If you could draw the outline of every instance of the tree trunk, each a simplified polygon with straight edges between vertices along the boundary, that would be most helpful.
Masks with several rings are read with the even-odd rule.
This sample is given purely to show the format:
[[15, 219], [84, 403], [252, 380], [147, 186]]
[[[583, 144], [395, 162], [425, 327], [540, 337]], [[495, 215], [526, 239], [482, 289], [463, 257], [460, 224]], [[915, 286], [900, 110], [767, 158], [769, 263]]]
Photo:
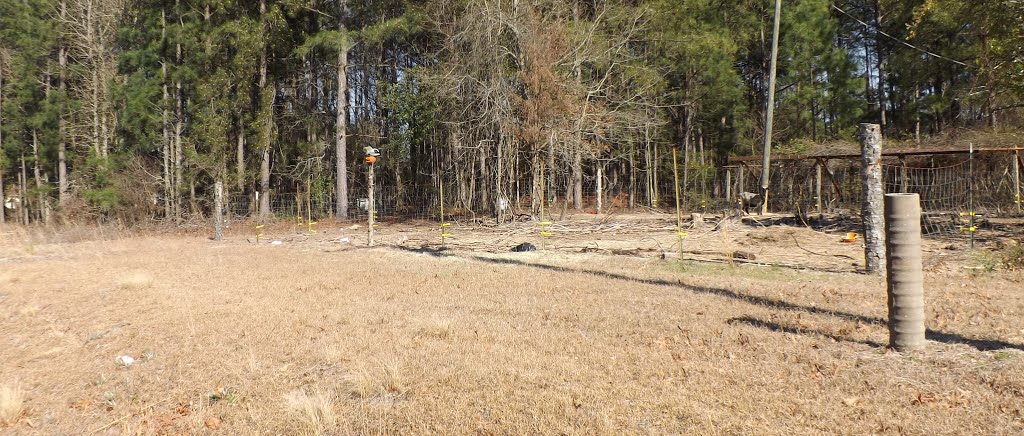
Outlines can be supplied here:
[[270, 214], [270, 200], [269, 196], [270, 184], [270, 163], [271, 151], [269, 145], [262, 148], [260, 179], [259, 202], [259, 214], [261, 219], [266, 219]]
[[[175, 82], [175, 122], [173, 151], [174, 175], [172, 189], [172, 194], [173, 214], [176, 220], [181, 220], [181, 185], [183, 177], [183, 173], [182, 164], [183, 160], [182, 143], [182, 136], [184, 128], [184, 122], [182, 86], [180, 79]], [[182, 47], [180, 42], [176, 42], [175, 47], [175, 54], [176, 66], [182, 65]], [[180, 0], [175, 0], [175, 11], [180, 15]], [[184, 34], [184, 25], [179, 17], [180, 31]]]
[[582, 151], [577, 148], [574, 152], [572, 169], [573, 187], [573, 207], [577, 210], [582, 209], [583, 199], [583, 178], [582, 155]]
[[[61, 107], [59, 118], [58, 161], [58, 187], [59, 203], [62, 207], [67, 201], [69, 186], [67, 176], [66, 149], [66, 130], [63, 107]], [[61, 44], [58, 52], [59, 72], [59, 89], [63, 92], [66, 88], [67, 49]], [[66, 14], [66, 1], [60, 1], [59, 13], [61, 21], [65, 20]]]
[[23, 225], [28, 225], [30, 222], [29, 200], [27, 194], [27, 168], [24, 153], [21, 153], [21, 169], [19, 183], [19, 195], [21, 202], [20, 206], [22, 211], [21, 215], [23, 220]]
[[245, 139], [246, 141], [244, 123], [240, 113], [238, 124], [239, 122], [238, 130], [236, 152], [236, 181], [238, 192], [240, 193], [244, 192], [245, 184]]
[[649, 124], [645, 124], [644, 128], [645, 142], [644, 154], [645, 172], [646, 198], [648, 205], [653, 208], [658, 208], [654, 185], [653, 154], [652, 156], [652, 144], [650, 140], [649, 128]]
[[[163, 144], [162, 145], [164, 217], [166, 220], [172, 216], [171, 197], [172, 199], [172, 175], [170, 166], [171, 160], [171, 139], [169, 125], [169, 106], [170, 98], [168, 89], [167, 74], [167, 58], [161, 58], [162, 90], [162, 99], [161, 103], [162, 111], [161, 119]], [[161, 37], [164, 43], [166, 43], [166, 11], [161, 9]]]
[[915, 113], [914, 117], [915, 121], [915, 143], [917, 144], [917, 148], [920, 148], [921, 142], [921, 124], [920, 101], [920, 86], [915, 81], [914, 99], [914, 103]]
[[[3, 162], [0, 162], [0, 224], [6, 224], [6, 219], [5, 214], [6, 210], [5, 206], [6, 198], [4, 190], [3, 170], [4, 172]], [[3, 118], [2, 114], [3, 102], [3, 65], [0, 63], [0, 150], [3, 150], [2, 122]]]
[[[263, 129], [261, 149], [262, 151], [260, 177], [260, 194], [259, 215], [261, 219], [267, 219], [270, 215], [270, 164], [272, 139], [271, 141], [273, 118], [274, 90], [267, 91], [267, 76], [268, 62], [266, 45], [261, 50], [259, 62], [259, 85], [261, 100], [261, 111], [265, 117], [260, 120]], [[261, 20], [266, 12], [266, 0], [261, 0], [259, 8]], [[261, 29], [261, 37], [265, 33], [265, 29]], [[267, 92], [271, 93], [268, 99]]]
[[542, 185], [542, 172], [545, 170], [543, 161], [540, 154], [540, 148], [535, 144], [531, 146], [531, 166], [533, 174], [532, 178], [531, 207], [531, 212], [535, 214], [539, 213], [540, 209], [540, 203], [543, 199], [544, 195], [544, 188]]
[[878, 75], [878, 93], [877, 97], [880, 113], [880, 125], [883, 136], [887, 133], [887, 101], [885, 89], [885, 56], [883, 55], [882, 38], [882, 14], [880, 1], [875, 0], [875, 24], [876, 28], [875, 43], [876, 58]]
[[[489, 190], [487, 185], [490, 181], [487, 171], [487, 164], [488, 148], [482, 144], [479, 149], [478, 157], [479, 171], [479, 179], [480, 207], [485, 210], [493, 205], [489, 196], [491, 191]], [[396, 186], [401, 194], [401, 185]], [[398, 198], [402, 198], [400, 194]]]
[[[336, 184], [335, 188], [336, 200], [335, 218], [341, 220], [348, 218], [347, 134], [346, 130], [347, 124], [347, 101], [348, 97], [347, 74], [348, 55], [346, 47], [338, 47], [337, 72], [336, 125]], [[344, 14], [347, 0], [341, 0], [339, 11], [339, 31], [345, 35]]]
[[50, 220], [47, 203], [44, 196], [42, 179], [40, 169], [40, 164], [38, 138], [37, 131], [33, 128], [32, 133], [33, 172], [34, 180], [37, 191], [37, 206], [40, 217], [44, 222], [45, 224], [49, 224]]
[[604, 176], [603, 171], [603, 165], [600, 160], [596, 160], [596, 210], [599, 215], [603, 213], [603, 180]]
[[631, 209], [635, 208], [635, 193], [636, 195], [635, 187], [636, 183], [635, 181], [636, 169], [635, 171], [636, 163], [636, 147], [634, 143], [630, 141], [629, 162], [628, 161], [630, 174], [629, 176], [628, 197], [628, 207]]

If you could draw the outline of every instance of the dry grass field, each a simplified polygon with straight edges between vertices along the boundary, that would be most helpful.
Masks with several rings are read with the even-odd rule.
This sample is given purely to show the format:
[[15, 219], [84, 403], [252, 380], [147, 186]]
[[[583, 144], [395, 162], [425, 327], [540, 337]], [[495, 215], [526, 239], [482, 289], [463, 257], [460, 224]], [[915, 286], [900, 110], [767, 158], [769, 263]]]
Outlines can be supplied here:
[[[0, 434], [531, 434], [1022, 434], [1024, 425], [1024, 274], [973, 268], [930, 268], [927, 278], [929, 349], [908, 355], [887, 351], [885, 283], [852, 270], [857, 246], [822, 247], [836, 238], [808, 230], [784, 228], [742, 231], [748, 240], [760, 240], [759, 258], [780, 263], [785, 253], [832, 259], [817, 271], [758, 265], [669, 260], [643, 255], [645, 248], [672, 242], [590, 228], [590, 244], [554, 240], [547, 251], [508, 254], [507, 247], [529, 239], [513, 230], [478, 234], [458, 227], [449, 251], [422, 250], [434, 231], [385, 224], [379, 233], [384, 246], [365, 249], [360, 229], [327, 227], [310, 237], [283, 226], [256, 245], [248, 229], [233, 228], [224, 242], [212, 242], [203, 235], [40, 236], [0, 229]], [[742, 240], [720, 241], [709, 231], [692, 235], [692, 252], [744, 245]], [[940, 248], [931, 247], [925, 264], [937, 266]], [[491, 250], [466, 249], [473, 237]], [[852, 272], [825, 272], [843, 264]]]

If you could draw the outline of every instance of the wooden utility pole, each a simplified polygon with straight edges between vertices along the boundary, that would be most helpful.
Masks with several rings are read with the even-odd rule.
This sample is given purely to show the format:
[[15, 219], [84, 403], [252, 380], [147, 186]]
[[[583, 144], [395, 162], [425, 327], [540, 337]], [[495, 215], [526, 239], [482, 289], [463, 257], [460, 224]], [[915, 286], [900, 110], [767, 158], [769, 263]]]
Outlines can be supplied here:
[[775, 93], [777, 73], [777, 65], [781, 10], [781, 0], [775, 0], [775, 7], [772, 42], [772, 50], [770, 66], [768, 98], [765, 121], [765, 129], [763, 151], [763, 165], [761, 186], [763, 199], [762, 208], [762, 214], [768, 213], [770, 172], [770, 159], [773, 125]]
[[884, 231], [884, 191], [882, 181], [881, 157], [882, 145], [881, 127], [877, 124], [860, 124], [858, 135], [861, 139], [862, 153], [862, 216], [864, 229], [865, 251], [865, 268], [868, 273], [884, 275], [885, 248]]

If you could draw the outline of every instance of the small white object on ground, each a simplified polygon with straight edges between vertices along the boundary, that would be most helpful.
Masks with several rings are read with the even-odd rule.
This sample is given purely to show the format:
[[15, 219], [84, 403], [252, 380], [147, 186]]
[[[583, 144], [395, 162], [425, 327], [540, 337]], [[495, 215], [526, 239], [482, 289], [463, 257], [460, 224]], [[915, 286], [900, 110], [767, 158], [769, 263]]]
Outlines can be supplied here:
[[122, 365], [124, 366], [128, 366], [134, 363], [135, 359], [132, 357], [126, 355], [122, 355], [117, 358], [117, 362]]
[[271, 245], [282, 245], [283, 243], [283, 242], [279, 240], [276, 240], [271, 242]]
[[339, 244], [340, 243], [348, 243], [350, 242], [349, 238], [345, 237], [338, 239]]

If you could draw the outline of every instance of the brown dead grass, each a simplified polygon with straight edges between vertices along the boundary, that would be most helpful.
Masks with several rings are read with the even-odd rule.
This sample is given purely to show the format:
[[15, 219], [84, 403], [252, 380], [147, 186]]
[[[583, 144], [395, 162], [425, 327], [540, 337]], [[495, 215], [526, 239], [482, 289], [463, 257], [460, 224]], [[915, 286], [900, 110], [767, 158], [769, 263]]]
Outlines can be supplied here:
[[[281, 246], [253, 245], [241, 233], [216, 244], [203, 238], [155, 237], [36, 246], [35, 253], [3, 264], [6, 281], [0, 290], [0, 380], [17, 380], [32, 397], [31, 411], [7, 431], [29, 434], [85, 433], [97, 430], [125, 433], [196, 433], [216, 428], [224, 434], [430, 434], [501, 433], [632, 434], [647, 433], [728, 434], [889, 433], [945, 434], [952, 433], [1016, 434], [1024, 431], [1024, 351], [1022, 273], [971, 273], [957, 267], [928, 273], [928, 325], [937, 332], [926, 352], [903, 355], [886, 351], [884, 284], [860, 274], [798, 271], [782, 267], [668, 262], [646, 257], [553, 251], [519, 254], [454, 251], [441, 257], [389, 248], [364, 249], [330, 241], [345, 233], [326, 227], [315, 237], [277, 230]], [[656, 245], [632, 234], [604, 233], [600, 246]], [[405, 238], [414, 248], [419, 236], [382, 225], [381, 238]], [[515, 232], [489, 240], [494, 247], [523, 239]], [[127, 368], [115, 364], [120, 355], [142, 357]], [[718, 236], [695, 233], [693, 244]], [[779, 233], [775, 245], [787, 244], [788, 236]], [[146, 280], [125, 279], [140, 271]]]
[[285, 398], [287, 406], [292, 413], [296, 414], [299, 422], [299, 428], [306, 433], [319, 435], [334, 427], [337, 421], [334, 413], [333, 394], [329, 392], [318, 390], [310, 392], [300, 389], [288, 393]]
[[0, 386], [0, 426], [12, 425], [17, 422], [24, 412], [24, 393], [17, 384], [9, 385], [4, 385]]

